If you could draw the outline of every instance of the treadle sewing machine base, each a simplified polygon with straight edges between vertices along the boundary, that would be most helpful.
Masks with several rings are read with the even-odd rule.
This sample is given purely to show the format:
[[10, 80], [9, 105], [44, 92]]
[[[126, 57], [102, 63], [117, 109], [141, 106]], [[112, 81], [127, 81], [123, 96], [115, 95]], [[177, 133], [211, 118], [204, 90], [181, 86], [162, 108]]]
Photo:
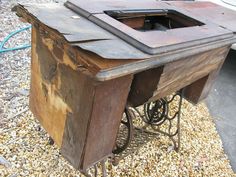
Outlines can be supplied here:
[[[180, 147], [180, 127], [181, 109], [183, 96], [182, 95], [183, 89], [177, 93], [164, 98], [160, 99], [156, 101], [145, 104], [136, 108], [130, 107], [127, 105], [125, 112], [122, 119], [119, 131], [116, 141], [116, 145], [113, 151], [113, 156], [109, 157], [109, 161], [114, 165], [118, 165], [120, 160], [133, 153], [143, 146], [161, 135], [168, 136], [173, 144], [173, 150], [178, 151]], [[97, 165], [100, 164], [102, 165], [102, 176], [106, 176], [105, 161], [105, 159], [93, 165], [94, 171], [94, 176], [97, 176]], [[176, 109], [170, 116], [170, 104], [172, 104], [172, 107]], [[92, 176], [87, 172], [83, 172], [87, 176]], [[164, 130], [162, 130], [162, 126], [166, 123]]]
[[[104, 177], [106, 175], [105, 162], [107, 158], [111, 159], [113, 164], [117, 165], [120, 159], [128, 155], [147, 142], [162, 134], [170, 138], [176, 151], [180, 148], [180, 120], [182, 97], [195, 104], [206, 98], [214, 83], [227, 55], [231, 45], [236, 42], [236, 13], [211, 3], [205, 2], [186, 1], [126, 0], [105, 1], [101, 0], [69, 0], [64, 4], [42, 4], [18, 5], [14, 8], [19, 16], [32, 24], [31, 78], [30, 99], [30, 109], [58, 146], [63, 157], [76, 169], [89, 176], [88, 168], [94, 167], [94, 176], [98, 174], [97, 165], [101, 163]], [[171, 95], [174, 91], [178, 94]]]

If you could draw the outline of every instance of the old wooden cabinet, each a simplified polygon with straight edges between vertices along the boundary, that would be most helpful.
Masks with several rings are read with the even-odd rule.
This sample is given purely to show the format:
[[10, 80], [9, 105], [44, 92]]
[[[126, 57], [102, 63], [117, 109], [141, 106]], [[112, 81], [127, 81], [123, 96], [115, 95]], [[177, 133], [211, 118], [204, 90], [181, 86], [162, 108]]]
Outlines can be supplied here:
[[[16, 6], [17, 15], [25, 19], [32, 24], [32, 50], [31, 75], [30, 108], [36, 117], [61, 149], [62, 154], [74, 167], [83, 171], [92, 165], [112, 155], [121, 119], [126, 105], [134, 107], [162, 98], [174, 92], [184, 88], [183, 96], [192, 103], [197, 103], [206, 97], [226, 57], [232, 43], [236, 42], [236, 35], [232, 33], [236, 31], [235, 21], [232, 25], [232, 20], [236, 19], [235, 13], [210, 3], [202, 2], [158, 2], [154, 0], [136, 1], [94, 1], [70, 0], [63, 5], [59, 4], [25, 5]], [[217, 14], [214, 19], [207, 14]]]

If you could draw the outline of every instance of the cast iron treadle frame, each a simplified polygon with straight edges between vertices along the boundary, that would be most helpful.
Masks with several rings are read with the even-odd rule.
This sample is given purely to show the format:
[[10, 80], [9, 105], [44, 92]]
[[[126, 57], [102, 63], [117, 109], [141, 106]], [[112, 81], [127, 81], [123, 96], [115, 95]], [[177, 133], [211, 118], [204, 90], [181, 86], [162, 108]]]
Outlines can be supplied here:
[[[173, 144], [173, 149], [178, 152], [180, 148], [180, 124], [181, 110], [183, 94], [183, 90], [180, 90], [173, 95], [163, 98], [153, 102], [147, 103], [143, 105], [143, 115], [140, 110], [140, 109], [128, 106], [126, 108], [125, 112], [126, 116], [125, 118], [127, 121], [122, 120], [121, 125], [125, 126], [128, 131], [126, 135], [123, 133], [122, 137], [116, 137], [118, 142], [120, 138], [126, 140], [122, 145], [116, 146], [113, 152], [114, 154], [113, 165], [117, 165], [119, 161], [126, 156], [127, 156], [154, 138], [158, 137], [158, 135], [163, 135], [168, 136], [171, 140]], [[137, 117], [141, 118], [145, 125], [140, 128], [135, 126], [133, 122]], [[175, 104], [175, 109], [170, 109], [172, 103], [177, 103], [177, 109]], [[120, 128], [118, 135], [122, 131]]]
[[[142, 105], [144, 114], [142, 114], [138, 108], [127, 106], [124, 113], [125, 115], [122, 119], [115, 146], [113, 152], [114, 156], [112, 158], [112, 165], [118, 165], [119, 161], [135, 151], [139, 148], [155, 138], [159, 138], [159, 135], [163, 135], [168, 136], [171, 140], [173, 144], [173, 149], [177, 151], [180, 149], [180, 124], [181, 110], [183, 94], [183, 90], [180, 91], [171, 96], [160, 99], [159, 100]], [[96, 163], [82, 174], [88, 177], [94, 176], [97, 177], [98, 175], [98, 170], [97, 168], [100, 162], [102, 167], [102, 171], [101, 173], [103, 177], [107, 176], [105, 165], [106, 159]], [[141, 128], [134, 125], [134, 120], [140, 118], [144, 124]], [[178, 102], [176, 110], [170, 110], [170, 105], [174, 102]], [[164, 129], [160, 128], [166, 123], [167, 123]], [[171, 111], [174, 111], [174, 113], [170, 114]], [[175, 121], [175, 124], [171, 123]], [[179, 97], [178, 100], [175, 98]], [[174, 125], [176, 128], [174, 129]], [[126, 128], [126, 132], [124, 131]]]

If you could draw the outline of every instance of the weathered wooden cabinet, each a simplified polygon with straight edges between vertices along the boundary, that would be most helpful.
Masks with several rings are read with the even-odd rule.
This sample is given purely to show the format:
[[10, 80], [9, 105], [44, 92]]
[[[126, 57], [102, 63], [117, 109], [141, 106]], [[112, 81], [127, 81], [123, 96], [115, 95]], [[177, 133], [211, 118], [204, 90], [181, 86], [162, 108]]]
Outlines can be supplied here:
[[[183, 96], [193, 103], [197, 103], [206, 97], [226, 57], [232, 43], [236, 42], [236, 36], [232, 33], [236, 31], [236, 14], [213, 4], [202, 2], [158, 2], [153, 0], [143, 1], [93, 1], [89, 6], [87, 1], [78, 1], [70, 0], [65, 5], [55, 4], [29, 6], [17, 5], [16, 10], [18, 16], [22, 17], [32, 24], [32, 48], [30, 106], [33, 113], [61, 149], [62, 154], [74, 167], [83, 171], [95, 163], [112, 155], [121, 119], [126, 105], [134, 107], [162, 98], [174, 92], [184, 88]], [[214, 19], [209, 15], [215, 14]]]

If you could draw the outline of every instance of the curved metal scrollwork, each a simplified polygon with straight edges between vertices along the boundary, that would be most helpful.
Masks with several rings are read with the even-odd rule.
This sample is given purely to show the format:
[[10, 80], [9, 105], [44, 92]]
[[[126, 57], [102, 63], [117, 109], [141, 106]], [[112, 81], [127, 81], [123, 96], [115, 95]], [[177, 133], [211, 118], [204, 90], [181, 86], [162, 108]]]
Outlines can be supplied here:
[[[119, 158], [129, 154], [131, 149], [139, 147], [142, 143], [141, 142], [145, 143], [144, 139], [149, 139], [152, 137], [157, 136], [161, 134], [165, 135], [169, 137], [173, 143], [173, 149], [178, 151], [180, 146], [180, 119], [182, 100], [182, 90], [173, 95], [160, 99], [156, 101], [147, 103], [143, 105], [143, 111], [141, 107], [126, 107], [120, 126], [120, 128], [117, 137], [116, 144], [113, 151], [116, 157], [113, 160], [113, 165], [118, 164]], [[137, 134], [144, 134], [140, 136]], [[143, 136], [144, 138], [140, 138]]]
[[[147, 124], [151, 125], [151, 126], [154, 131], [167, 136], [172, 140], [174, 147], [175, 150], [178, 151], [180, 146], [180, 119], [182, 100], [182, 91], [170, 96], [172, 98], [164, 98], [144, 105], [144, 111], [145, 119], [148, 119]], [[172, 115], [170, 115], [170, 105], [175, 99], [176, 101], [178, 96], [178, 108], [174, 111], [175, 110], [171, 110], [173, 111]], [[167, 126], [164, 131], [161, 128], [165, 123]], [[175, 125], [173, 125], [174, 120], [175, 121]], [[175, 140], [175, 136], [176, 138], [178, 140]]]
[[144, 105], [144, 115], [146, 116], [142, 116], [143, 121], [148, 124], [157, 125], [157, 126], [161, 124], [165, 121], [167, 109], [168, 109], [167, 106], [168, 106], [165, 99], [159, 99], [159, 100], [145, 104]]

